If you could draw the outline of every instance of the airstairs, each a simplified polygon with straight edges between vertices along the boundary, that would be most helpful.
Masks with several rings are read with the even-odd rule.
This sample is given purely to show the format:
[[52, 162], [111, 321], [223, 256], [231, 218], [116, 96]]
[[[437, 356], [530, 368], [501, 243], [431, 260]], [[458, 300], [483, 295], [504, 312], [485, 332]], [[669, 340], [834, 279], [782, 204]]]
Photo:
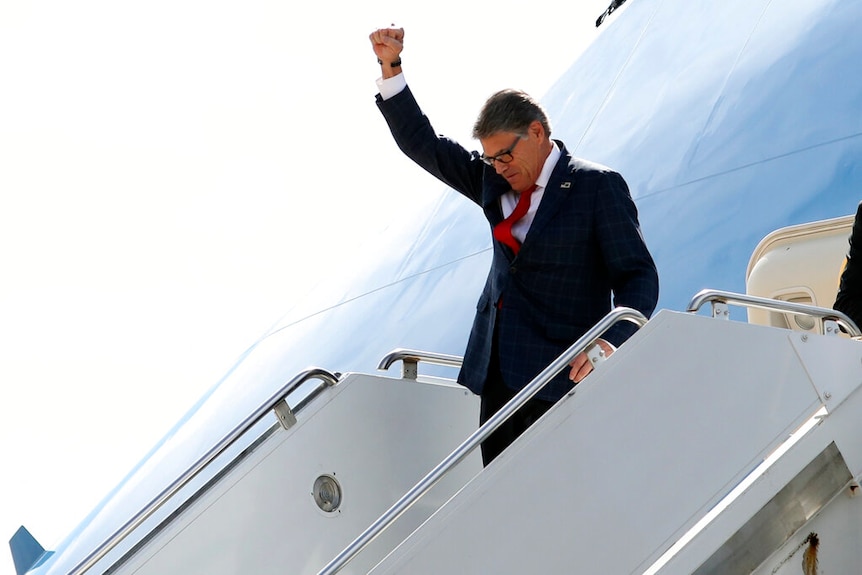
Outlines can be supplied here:
[[[493, 573], [669, 574], [748, 573], [777, 575], [856, 572], [862, 563], [862, 499], [857, 497], [862, 469], [862, 344], [859, 329], [849, 318], [822, 305], [835, 296], [833, 283], [808, 291], [809, 300], [708, 290], [695, 294], [685, 312], [662, 310], [649, 323], [636, 311], [618, 307], [574, 344], [485, 425], [477, 429], [478, 399], [448, 379], [420, 374], [425, 363], [458, 366], [460, 357], [397, 349], [380, 362], [381, 371], [401, 362], [401, 375], [335, 374], [314, 368], [296, 376], [132, 518], [66, 573], [154, 574], [386, 574]], [[476, 448], [489, 433], [618, 320], [642, 326], [634, 336], [484, 470]], [[749, 322], [732, 320], [731, 307], [749, 311]], [[846, 240], [846, 221], [833, 236]]]
[[[457, 384], [433, 378], [398, 378], [351, 374], [335, 374], [313, 367], [291, 379], [123, 525], [74, 565], [54, 564], [48, 573], [165, 575], [197, 573], [220, 574], [312, 574], [475, 429], [478, 416], [478, 398]], [[478, 452], [430, 492], [428, 500], [404, 515], [404, 522], [369, 548], [368, 556], [358, 559], [355, 570], [366, 571], [482, 468]], [[395, 352], [384, 361], [401, 361], [408, 376], [417, 359]], [[424, 362], [451, 364], [449, 356], [426, 354]], [[42, 573], [38, 560], [32, 571], [19, 572]]]
[[[440, 573], [798, 573], [799, 562], [784, 562], [813, 530], [819, 533], [821, 565], [837, 573], [862, 562], [859, 545], [841, 545], [862, 527], [862, 509], [853, 497], [862, 467], [862, 442], [858, 439], [862, 400], [862, 348], [858, 342], [835, 335], [814, 335], [690, 314], [662, 311], [590, 376], [550, 412], [371, 571], [374, 575]], [[717, 304], [718, 314], [728, 300], [760, 305], [782, 305], [740, 295], [714, 292], [701, 295]], [[769, 458], [779, 449], [785, 452], [774, 461]]]

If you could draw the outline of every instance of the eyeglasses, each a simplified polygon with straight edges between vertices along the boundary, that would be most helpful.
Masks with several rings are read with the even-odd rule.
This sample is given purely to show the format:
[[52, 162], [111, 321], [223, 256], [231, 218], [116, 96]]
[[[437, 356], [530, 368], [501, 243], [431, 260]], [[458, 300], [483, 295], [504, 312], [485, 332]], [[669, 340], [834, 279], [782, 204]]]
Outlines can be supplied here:
[[496, 161], [505, 164], [510, 163], [513, 159], [512, 153], [518, 143], [521, 139], [521, 136], [516, 136], [516, 138], [512, 145], [506, 150], [495, 156], [489, 156], [481, 155], [480, 158], [484, 163], [493, 168]]

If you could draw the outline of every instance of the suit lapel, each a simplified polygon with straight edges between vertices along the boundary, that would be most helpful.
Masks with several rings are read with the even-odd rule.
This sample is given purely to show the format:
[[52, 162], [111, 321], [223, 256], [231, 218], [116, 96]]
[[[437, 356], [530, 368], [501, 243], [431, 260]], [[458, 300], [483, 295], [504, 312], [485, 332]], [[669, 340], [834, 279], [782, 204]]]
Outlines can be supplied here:
[[541, 200], [521, 250], [528, 249], [530, 244], [540, 235], [547, 225], [564, 204], [566, 200], [574, 189], [575, 183], [569, 165], [571, 158], [561, 144], [562, 153], [543, 192]]

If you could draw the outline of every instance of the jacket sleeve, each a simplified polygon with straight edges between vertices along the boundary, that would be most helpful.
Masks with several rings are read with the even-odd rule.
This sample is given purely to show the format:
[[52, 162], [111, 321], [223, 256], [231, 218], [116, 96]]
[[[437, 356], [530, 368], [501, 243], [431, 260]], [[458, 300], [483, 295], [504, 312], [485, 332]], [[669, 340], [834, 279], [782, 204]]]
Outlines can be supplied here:
[[[639, 224], [637, 209], [623, 178], [617, 172], [606, 172], [602, 182], [596, 209], [596, 227], [599, 245], [610, 279], [614, 307], [624, 306], [638, 310], [649, 318], [656, 307], [659, 291], [659, 285], [657, 269], [643, 237]], [[637, 330], [636, 326], [627, 320], [617, 324], [606, 333], [604, 339], [617, 346], [621, 344]]]
[[436, 134], [429, 120], [423, 113], [408, 86], [404, 90], [391, 98], [383, 100], [378, 93], [377, 105], [383, 115], [400, 150], [429, 173], [476, 203], [481, 204], [482, 194], [482, 185], [485, 165], [481, 160], [478, 152], [470, 152], [453, 140], [441, 135]]

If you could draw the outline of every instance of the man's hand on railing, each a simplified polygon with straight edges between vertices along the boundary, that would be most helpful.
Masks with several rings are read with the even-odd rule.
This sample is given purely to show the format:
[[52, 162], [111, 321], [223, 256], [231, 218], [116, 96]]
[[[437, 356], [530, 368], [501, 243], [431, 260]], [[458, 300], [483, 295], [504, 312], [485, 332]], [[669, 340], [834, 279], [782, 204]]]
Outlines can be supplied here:
[[595, 365], [606, 359], [614, 352], [616, 348], [608, 342], [602, 339], [597, 339], [596, 342], [585, 351], [577, 355], [570, 364], [571, 368], [569, 376], [569, 379], [576, 383], [581, 381], [593, 370]]

